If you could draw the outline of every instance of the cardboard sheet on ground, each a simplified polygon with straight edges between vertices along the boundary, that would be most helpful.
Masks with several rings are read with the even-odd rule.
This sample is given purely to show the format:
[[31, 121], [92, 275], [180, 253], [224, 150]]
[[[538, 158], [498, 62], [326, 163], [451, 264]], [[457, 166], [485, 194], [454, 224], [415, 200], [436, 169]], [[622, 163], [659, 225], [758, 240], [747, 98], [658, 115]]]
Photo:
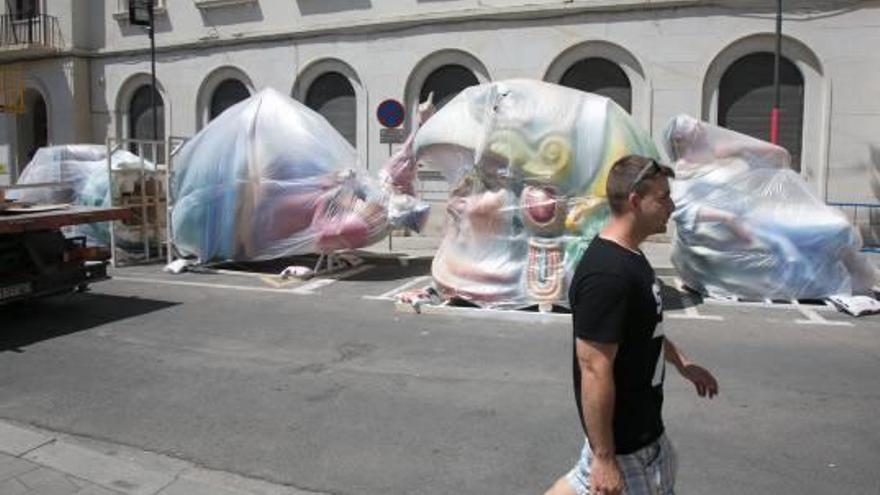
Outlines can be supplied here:
[[[109, 175], [107, 165], [107, 149], [106, 145], [88, 144], [73, 144], [46, 147], [38, 149], [31, 161], [23, 171], [17, 182], [21, 185], [51, 183], [64, 183], [63, 187], [45, 187], [11, 190], [7, 192], [7, 197], [23, 202], [45, 204], [67, 204], [100, 207], [110, 207]], [[64, 227], [64, 233], [69, 236], [85, 236], [89, 244], [106, 246], [110, 244], [109, 224], [105, 223], [97, 223]], [[136, 169], [140, 167], [141, 158], [125, 150], [116, 150], [111, 157], [111, 167], [115, 170], [129, 168]], [[127, 238], [121, 230], [117, 235], [117, 244], [120, 248], [133, 247], [142, 240], [140, 235]], [[145, 166], [148, 170], [154, 167], [151, 162], [145, 162]]]
[[672, 189], [676, 210], [673, 216], [676, 224], [672, 261], [686, 285], [704, 294], [762, 299], [818, 299], [833, 295], [867, 293], [875, 282], [874, 268], [860, 250], [862, 243], [860, 236], [841, 212], [823, 203], [797, 173], [790, 168], [790, 156], [783, 148], [682, 115], [674, 118], [665, 132], [665, 144], [677, 174]]
[[407, 226], [416, 231], [423, 224], [428, 208], [412, 196], [411, 176], [414, 165], [399, 159], [378, 178], [371, 177], [358, 161], [356, 151], [322, 116], [296, 101], [274, 90], [266, 89], [228, 109], [185, 144], [177, 156], [171, 190], [175, 203], [172, 212], [172, 237], [180, 255], [197, 257], [200, 262], [227, 260], [245, 261], [269, 259], [301, 254], [324, 253], [366, 246], [380, 240], [395, 226]]
[[513, 80], [480, 85], [464, 90], [439, 111], [416, 133], [415, 154], [420, 165], [441, 171], [451, 187], [444, 237], [431, 267], [434, 281], [443, 298], [460, 298], [485, 307], [512, 308], [539, 305], [567, 305], [568, 279], [590, 240], [597, 234], [609, 216], [605, 190], [607, 174], [615, 160], [632, 153], [658, 157], [654, 144], [625, 111], [607, 98], [539, 81]]

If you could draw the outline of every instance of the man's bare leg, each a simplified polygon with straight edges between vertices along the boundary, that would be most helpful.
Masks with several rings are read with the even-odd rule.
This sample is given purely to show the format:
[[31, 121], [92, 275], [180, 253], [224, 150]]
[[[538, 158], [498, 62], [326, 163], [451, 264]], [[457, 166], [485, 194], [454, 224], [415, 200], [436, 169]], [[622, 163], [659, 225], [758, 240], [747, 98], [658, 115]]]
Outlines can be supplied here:
[[571, 486], [567, 478], [567, 476], [563, 476], [555, 482], [555, 484], [543, 495], [578, 495], [575, 491]]

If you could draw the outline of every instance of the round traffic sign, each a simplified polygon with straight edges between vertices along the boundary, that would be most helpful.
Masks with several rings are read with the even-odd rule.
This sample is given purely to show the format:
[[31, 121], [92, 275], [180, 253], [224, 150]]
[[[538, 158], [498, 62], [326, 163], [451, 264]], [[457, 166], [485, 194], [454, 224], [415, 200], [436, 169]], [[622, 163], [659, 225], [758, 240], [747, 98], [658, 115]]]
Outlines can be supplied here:
[[392, 99], [388, 99], [379, 104], [376, 115], [379, 122], [382, 125], [389, 128], [394, 128], [399, 126], [403, 123], [405, 116], [405, 110], [403, 105], [399, 101]]

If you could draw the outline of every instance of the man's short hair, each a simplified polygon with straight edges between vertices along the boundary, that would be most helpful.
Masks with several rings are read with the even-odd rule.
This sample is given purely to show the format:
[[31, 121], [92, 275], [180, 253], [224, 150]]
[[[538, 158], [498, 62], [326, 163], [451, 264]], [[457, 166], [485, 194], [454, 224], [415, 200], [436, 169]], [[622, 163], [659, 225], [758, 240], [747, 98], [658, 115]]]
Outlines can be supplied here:
[[630, 193], [634, 192], [640, 196], [644, 195], [648, 189], [647, 180], [658, 176], [674, 178], [675, 174], [669, 166], [661, 164], [651, 158], [638, 155], [628, 155], [619, 159], [613, 164], [609, 173], [606, 185], [606, 193], [612, 213], [617, 214], [623, 213]]

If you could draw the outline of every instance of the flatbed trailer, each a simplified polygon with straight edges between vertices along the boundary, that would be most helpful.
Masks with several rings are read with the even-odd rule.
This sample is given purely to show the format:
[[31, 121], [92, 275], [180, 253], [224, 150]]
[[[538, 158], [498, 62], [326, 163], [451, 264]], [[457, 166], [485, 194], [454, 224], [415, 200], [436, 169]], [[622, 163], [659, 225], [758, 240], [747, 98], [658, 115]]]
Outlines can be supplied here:
[[90, 283], [108, 278], [107, 265], [111, 255], [109, 248], [86, 245], [85, 237], [65, 237], [61, 230], [64, 226], [129, 219], [132, 211], [128, 208], [100, 208], [80, 206], [69, 206], [59, 210], [19, 213], [0, 212], [0, 305], [46, 296], [86, 289]]

